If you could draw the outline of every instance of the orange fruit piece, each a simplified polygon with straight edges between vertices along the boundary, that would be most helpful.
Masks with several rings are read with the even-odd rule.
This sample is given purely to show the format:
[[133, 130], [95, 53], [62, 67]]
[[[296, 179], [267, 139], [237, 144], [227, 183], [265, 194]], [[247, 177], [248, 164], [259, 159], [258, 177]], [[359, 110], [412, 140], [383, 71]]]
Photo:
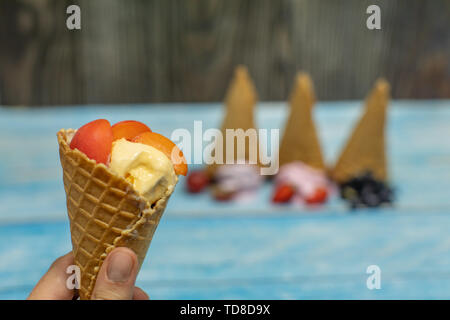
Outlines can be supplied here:
[[187, 163], [182, 151], [169, 139], [157, 133], [153, 132], [144, 132], [135, 137], [130, 141], [136, 142], [148, 145], [153, 147], [164, 153], [172, 162], [174, 166], [174, 170], [176, 174], [181, 175], [186, 175], [188, 170]]
[[133, 120], [126, 120], [124, 121], [118, 122], [112, 126], [113, 138], [114, 141], [123, 138], [130, 141], [135, 137], [140, 134], [144, 132], [151, 132], [151, 130], [148, 126], [141, 122]]

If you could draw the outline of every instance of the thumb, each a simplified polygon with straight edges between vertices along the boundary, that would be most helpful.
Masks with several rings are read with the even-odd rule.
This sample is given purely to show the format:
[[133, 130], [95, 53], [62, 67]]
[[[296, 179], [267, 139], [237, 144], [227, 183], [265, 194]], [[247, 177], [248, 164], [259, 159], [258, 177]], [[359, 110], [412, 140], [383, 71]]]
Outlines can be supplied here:
[[111, 251], [103, 263], [99, 271], [94, 289], [92, 295], [92, 300], [131, 300], [133, 297], [135, 283], [138, 271], [138, 263], [136, 255], [133, 251], [127, 248], [121, 247]]

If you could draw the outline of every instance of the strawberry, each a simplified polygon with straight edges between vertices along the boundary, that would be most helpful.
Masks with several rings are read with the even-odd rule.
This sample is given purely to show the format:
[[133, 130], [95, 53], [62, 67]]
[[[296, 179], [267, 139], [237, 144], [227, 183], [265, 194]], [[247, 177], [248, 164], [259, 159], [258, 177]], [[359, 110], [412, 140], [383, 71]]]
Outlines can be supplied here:
[[187, 178], [187, 182], [186, 187], [187, 185], [187, 190], [192, 193], [198, 193], [204, 190], [204, 188], [208, 185], [209, 181], [209, 179], [207, 175], [204, 171], [198, 170], [200, 171], [195, 171], [190, 173]]
[[285, 203], [290, 201], [295, 192], [295, 190], [292, 185], [285, 184], [281, 184], [276, 187], [275, 192], [272, 199], [272, 202], [277, 203]]
[[323, 203], [327, 200], [328, 192], [326, 188], [322, 187], [318, 187], [311, 196], [305, 198], [306, 203], [309, 204], [319, 204]]

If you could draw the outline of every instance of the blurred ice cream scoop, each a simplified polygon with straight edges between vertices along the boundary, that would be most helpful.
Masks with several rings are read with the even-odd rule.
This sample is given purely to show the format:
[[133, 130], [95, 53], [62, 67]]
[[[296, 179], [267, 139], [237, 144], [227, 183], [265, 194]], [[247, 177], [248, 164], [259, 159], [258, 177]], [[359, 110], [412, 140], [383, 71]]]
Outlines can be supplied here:
[[[264, 180], [259, 171], [259, 167], [246, 164], [231, 164], [229, 165], [223, 165], [218, 168], [215, 174], [215, 186], [213, 190], [213, 193], [217, 199], [222, 200], [234, 198], [244, 199], [252, 195], [257, 188], [260, 187]], [[225, 197], [222, 195], [228, 195]]]
[[325, 201], [327, 197], [329, 186], [328, 180], [324, 172], [310, 167], [299, 161], [295, 161], [281, 166], [275, 180], [275, 186], [291, 186], [295, 191], [297, 195], [307, 203], [321, 203]]

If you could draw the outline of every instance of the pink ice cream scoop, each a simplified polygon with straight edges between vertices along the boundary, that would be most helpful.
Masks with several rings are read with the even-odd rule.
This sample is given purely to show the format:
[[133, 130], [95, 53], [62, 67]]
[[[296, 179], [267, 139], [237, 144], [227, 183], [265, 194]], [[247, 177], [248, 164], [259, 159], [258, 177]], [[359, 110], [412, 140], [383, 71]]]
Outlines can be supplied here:
[[291, 185], [296, 191], [296, 196], [294, 200], [305, 199], [309, 199], [314, 196], [317, 190], [329, 190], [329, 185], [328, 180], [324, 172], [313, 168], [299, 161], [289, 163], [281, 166], [275, 180], [275, 185]]
[[235, 164], [231, 165], [223, 165], [218, 168], [215, 174], [216, 187], [225, 192], [233, 193], [233, 199], [240, 199], [244, 200], [248, 197], [253, 195], [257, 188], [261, 186], [263, 182], [263, 178], [259, 172], [259, 168], [256, 166], [244, 164]]

